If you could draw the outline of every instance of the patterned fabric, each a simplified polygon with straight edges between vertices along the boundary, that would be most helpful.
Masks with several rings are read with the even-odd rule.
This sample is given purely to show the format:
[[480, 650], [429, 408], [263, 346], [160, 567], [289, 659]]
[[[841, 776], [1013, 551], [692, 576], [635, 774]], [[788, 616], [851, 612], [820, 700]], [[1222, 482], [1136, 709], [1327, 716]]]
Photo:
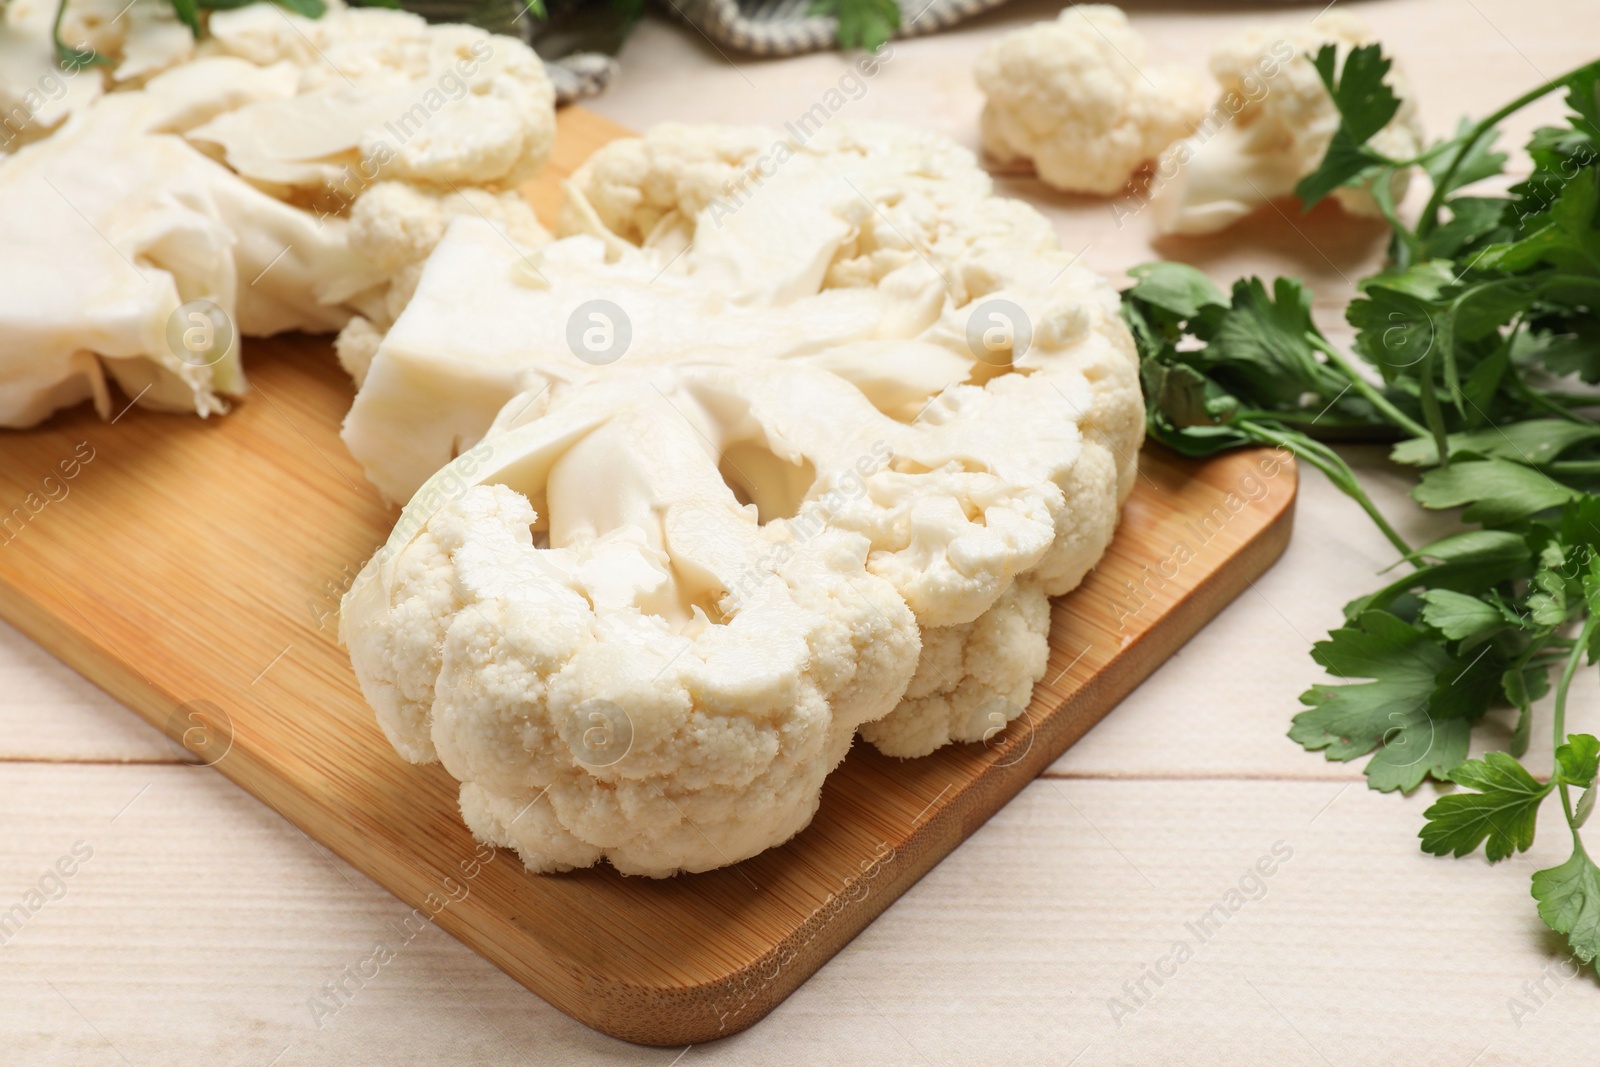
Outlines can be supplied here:
[[[786, 56], [835, 48], [837, 20], [830, 16], [811, 16], [806, 13], [814, 0], [655, 0], [657, 7], [690, 25], [718, 47], [762, 57]], [[528, 0], [403, 0], [403, 6], [433, 21], [468, 21], [498, 33], [504, 33], [537, 44], [539, 22], [527, 12]], [[600, 95], [618, 74], [616, 59], [598, 52], [579, 52], [544, 60], [555, 89], [558, 104], [563, 105]], [[897, 37], [912, 37], [937, 32], [999, 5], [1005, 0], [898, 0], [902, 15]]]
[[[834, 18], [806, 15], [813, 0], [658, 0], [661, 6], [692, 25], [715, 44], [758, 56], [783, 56], [834, 48], [837, 23]], [[897, 0], [903, 17], [896, 37], [912, 37], [937, 32], [1000, 5], [1005, 0]]]
[[555, 89], [557, 104], [561, 106], [602, 94], [619, 71], [618, 61], [613, 57], [595, 52], [578, 52], [554, 60], [545, 59], [545, 67]]

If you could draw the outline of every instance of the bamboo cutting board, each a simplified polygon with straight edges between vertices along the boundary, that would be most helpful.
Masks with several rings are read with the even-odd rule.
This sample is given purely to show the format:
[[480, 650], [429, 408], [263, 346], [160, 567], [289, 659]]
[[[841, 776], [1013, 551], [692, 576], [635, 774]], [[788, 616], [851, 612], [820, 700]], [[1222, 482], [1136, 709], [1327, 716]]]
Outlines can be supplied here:
[[[128, 409], [108, 424], [79, 409], [30, 432], [0, 435], [0, 614], [186, 747], [189, 758], [216, 768], [417, 909], [408, 924], [435, 922], [569, 1015], [618, 1037], [656, 1045], [697, 1042], [743, 1030], [764, 1015], [1080, 736], [1278, 557], [1289, 537], [1297, 472], [1268, 452], [1242, 452], [1198, 464], [1151, 447], [1114, 544], [1082, 588], [1054, 603], [1051, 662], [1026, 714], [987, 743], [949, 747], [921, 760], [896, 762], [860, 745], [827, 783], [817, 819], [789, 844], [724, 870], [660, 881], [625, 879], [606, 867], [549, 878], [526, 874], [511, 855], [478, 847], [457, 817], [455, 782], [440, 768], [404, 764], [382, 737], [335, 639], [337, 599], [394, 521], [336, 436], [352, 391], [323, 338], [252, 341], [245, 351], [254, 393], [230, 415], [208, 421]], [[559, 199], [558, 179], [601, 143], [624, 132], [577, 108], [563, 112], [556, 162], [528, 193], [548, 219]]]

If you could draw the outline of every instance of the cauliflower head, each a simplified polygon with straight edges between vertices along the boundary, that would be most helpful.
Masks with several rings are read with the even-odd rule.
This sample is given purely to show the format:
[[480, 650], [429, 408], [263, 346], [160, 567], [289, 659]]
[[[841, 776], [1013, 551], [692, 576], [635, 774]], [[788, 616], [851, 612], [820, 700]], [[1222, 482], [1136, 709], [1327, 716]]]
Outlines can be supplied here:
[[1062, 10], [1058, 18], [1008, 33], [985, 48], [976, 67], [976, 80], [987, 98], [980, 120], [983, 149], [999, 163], [1031, 162], [1042, 182], [1064, 191], [1109, 196], [1122, 192], [1133, 174], [1195, 128], [1205, 112], [1206, 87], [1201, 77], [1177, 67], [1149, 67], [1145, 62], [1145, 43], [1115, 5], [1073, 5]]
[[[1103, 552], [1134, 476], [1143, 429], [1136, 357], [1110, 285], [1064, 253], [1046, 219], [994, 195], [971, 155], [945, 139], [892, 126], [838, 125], [806, 140], [771, 130], [662, 126], [644, 137], [614, 142], [574, 172], [555, 241], [537, 249], [509, 240], [480, 218], [457, 218], [424, 266], [414, 296], [379, 345], [347, 421], [344, 436], [374, 482], [390, 497], [410, 497], [408, 516], [344, 603], [343, 628], [358, 678], [402, 756], [438, 758], [462, 781], [463, 812], [483, 840], [514, 844], [532, 867], [589, 862], [607, 854], [627, 870], [702, 869], [790, 835], [810, 818], [816, 785], [867, 722], [866, 736], [888, 754], [916, 756], [953, 740], [971, 740], [1020, 712], [1044, 668], [1048, 599], [1075, 586]], [[732, 793], [687, 771], [723, 751], [717, 733], [677, 726], [654, 803], [641, 792], [618, 792], [595, 783], [551, 728], [520, 725], [524, 716], [554, 714], [557, 722], [588, 700], [650, 708], [650, 737], [669, 736], [668, 722], [698, 723], [701, 696], [677, 694], [675, 679], [701, 647], [761, 625], [764, 644], [797, 650], [783, 669], [832, 676], [877, 627], [894, 667], [869, 659], [871, 701], [839, 696], [849, 690], [818, 682], [835, 725], [761, 827], [724, 839], [713, 828]], [[541, 704], [511, 688], [484, 693], [488, 681], [526, 672], [534, 646], [522, 653], [479, 637], [474, 660], [455, 653], [457, 634], [500, 617], [479, 604], [460, 567], [484, 556], [487, 533], [453, 542], [443, 532], [492, 483], [527, 501], [517, 507], [515, 552], [591, 576], [571, 608], [602, 614], [603, 574], [622, 585], [629, 625], [665, 635], [627, 646], [652, 649], [616, 689], [607, 679], [626, 656], [591, 672], [552, 666], [561, 680]], [[826, 625], [826, 656], [818, 637], [786, 645], [764, 626], [776, 603], [854, 620]], [[695, 499], [710, 503], [664, 527], [693, 470]], [[792, 634], [814, 633], [810, 615], [787, 614]], [[765, 755], [736, 788], [767, 782]], [[558, 790], [581, 790], [583, 804], [546, 803]], [[908, 619], [921, 642], [889, 637]], [[686, 801], [711, 788], [705, 811]]]
[[[1339, 124], [1339, 115], [1311, 60], [1326, 43], [1336, 45], [1341, 67], [1350, 49], [1375, 40], [1370, 28], [1359, 18], [1341, 10], [1326, 11], [1308, 24], [1250, 30], [1219, 45], [1209, 64], [1223, 92], [1196, 134], [1172, 146], [1161, 161], [1152, 201], [1157, 227], [1163, 233], [1197, 235], [1221, 231], [1273, 199], [1290, 196], [1300, 179], [1318, 167]], [[1368, 142], [1374, 150], [1395, 159], [1413, 158], [1423, 150], [1424, 135], [1411, 93], [1397, 65], [1389, 72], [1389, 81], [1402, 102], [1396, 115]], [[1369, 188], [1349, 185], [1331, 194], [1348, 213], [1370, 217], [1382, 216]], [[1397, 202], [1403, 197], [1410, 181], [1409, 169], [1396, 172], [1390, 191]]]

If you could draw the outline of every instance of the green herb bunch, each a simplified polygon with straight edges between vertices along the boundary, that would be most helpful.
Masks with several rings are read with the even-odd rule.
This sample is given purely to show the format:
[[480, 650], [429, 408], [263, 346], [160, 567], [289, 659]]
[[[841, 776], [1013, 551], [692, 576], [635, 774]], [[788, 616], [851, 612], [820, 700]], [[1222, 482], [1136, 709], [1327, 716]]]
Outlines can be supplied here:
[[[1331, 45], [1312, 58], [1342, 120], [1322, 163], [1295, 190], [1308, 208], [1342, 185], [1370, 188], [1392, 231], [1386, 268], [1362, 280], [1345, 316], [1356, 332], [1350, 354], [1331, 344], [1312, 321], [1310, 294], [1294, 279], [1242, 279], [1226, 294], [1193, 267], [1161, 262], [1137, 268], [1123, 308], [1141, 354], [1149, 436], [1183, 453], [1197, 456], [1251, 444], [1280, 446], [1323, 472], [1371, 516], [1400, 555], [1397, 577], [1344, 607], [1345, 623], [1314, 646], [1313, 659], [1342, 683], [1315, 685], [1303, 695], [1289, 737], [1334, 761], [1370, 757], [1364, 770], [1371, 789], [1410, 792], [1429, 777], [1461, 786], [1428, 807], [1420, 837], [1425, 852], [1463, 856], [1482, 846], [1491, 863], [1531, 847], [1539, 805], [1556, 792], [1572, 836], [1571, 858], [1531, 879], [1539, 914], [1586, 963], [1600, 954], [1600, 873], [1579, 832], [1593, 809], [1600, 740], [1564, 730], [1568, 691], [1579, 667], [1600, 657], [1600, 398], [1600, 320], [1600, 60], [1541, 85], [1412, 159], [1388, 159], [1367, 145], [1400, 106], [1386, 79], [1390, 63], [1376, 44], [1350, 50], [1341, 66]], [[1389, 441], [1391, 461], [1417, 470], [1413, 499], [1425, 509], [1461, 509], [1462, 532], [1413, 548], [1380, 514], [1329, 441]], [[1494, 149], [1500, 123], [1538, 99], [1565, 93], [1565, 123], [1537, 130], [1527, 145], [1533, 172], [1500, 193], [1468, 191], [1503, 172], [1506, 156]], [[1553, 776], [1542, 783], [1518, 762], [1531, 744], [1531, 705], [1554, 687]], [[1519, 710], [1510, 750], [1467, 760], [1470, 731], [1496, 705]], [[1403, 220], [1392, 198], [1392, 179], [1406, 167], [1421, 167], [1432, 180], [1432, 195], [1413, 225]]]

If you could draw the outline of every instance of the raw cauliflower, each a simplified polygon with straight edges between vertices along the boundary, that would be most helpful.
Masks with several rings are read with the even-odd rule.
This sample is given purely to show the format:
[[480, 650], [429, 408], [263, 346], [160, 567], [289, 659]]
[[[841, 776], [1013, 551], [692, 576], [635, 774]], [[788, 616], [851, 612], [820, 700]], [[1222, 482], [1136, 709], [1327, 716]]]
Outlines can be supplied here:
[[[1375, 40], [1370, 28], [1355, 15], [1335, 9], [1325, 12], [1308, 24], [1252, 30], [1224, 42], [1212, 55], [1210, 67], [1223, 92], [1202, 126], [1193, 136], [1172, 146], [1160, 163], [1153, 199], [1156, 223], [1160, 232], [1196, 235], [1221, 231], [1273, 199], [1291, 195], [1300, 179], [1318, 167], [1339, 124], [1339, 115], [1311, 60], [1322, 45], [1336, 44], [1340, 67], [1352, 48]], [[1372, 149], [1395, 160], [1415, 157], [1423, 148], [1424, 135], [1410, 90], [1397, 66], [1391, 69], [1387, 80], [1402, 102], [1394, 118], [1368, 142]], [[1370, 188], [1347, 186], [1330, 194], [1349, 213], [1371, 217], [1381, 216]], [[1410, 170], [1401, 170], [1395, 174], [1390, 192], [1398, 203], [1409, 185]]]
[[1043, 183], [1070, 192], [1112, 196], [1124, 190], [1132, 175], [1174, 141], [1189, 134], [1204, 115], [1207, 90], [1201, 77], [1179, 68], [1152, 67], [1145, 63], [1145, 43], [1114, 5], [1073, 5], [1064, 8], [1057, 19], [1010, 32], [986, 47], [976, 67], [976, 79], [987, 100], [980, 119], [984, 150], [1000, 164], [1030, 161]]
[[68, 0], [62, 15], [61, 39], [77, 47], [90, 49], [108, 62], [112, 85], [143, 81], [197, 55], [197, 43], [191, 29], [180, 21], [170, 0]]
[[[808, 821], [822, 776], [842, 755], [855, 728], [894, 756], [988, 735], [1022, 710], [1044, 665], [1048, 597], [1072, 589], [1103, 552], [1133, 478], [1143, 423], [1135, 354], [1110, 286], [1064, 253], [1047, 221], [1026, 205], [997, 198], [972, 156], [942, 138], [890, 126], [837, 125], [801, 143], [775, 131], [671, 126], [603, 148], [569, 179], [560, 239], [541, 248], [518, 246], [475, 217], [457, 218], [424, 268], [414, 296], [380, 345], [345, 426], [345, 440], [386, 495], [411, 497], [406, 518], [345, 602], [342, 626], [359, 680], [400, 753], [416, 761], [438, 756], [462, 782], [463, 813], [480, 838], [514, 846], [536, 870], [609, 857], [625, 869], [661, 873], [732, 861], [782, 840]], [[720, 740], [720, 721], [691, 732], [706, 695], [678, 695], [683, 664], [750, 625], [766, 634], [746, 669], [789, 647], [774, 667], [804, 694], [815, 681], [833, 725], [803, 772], [788, 766], [774, 807], [765, 733], [751, 734], [758, 758], [740, 771]], [[598, 774], [570, 750], [571, 716], [592, 699], [644, 713], [664, 745]], [[526, 501], [509, 524], [520, 548], [501, 551], [502, 533], [439, 539], [459, 499], [478, 501], [492, 484], [501, 509]], [[872, 704], [842, 700], [832, 677], [863, 647], [870, 601], [895, 666], [871, 659]], [[465, 576], [467, 562], [498, 571], [500, 597], [539, 577], [535, 631], [490, 610]], [[587, 640], [629, 649], [581, 671], [559, 660]], [[571, 645], [555, 587], [577, 591], [579, 645]], [[677, 479], [692, 479], [704, 508], [676, 522]], [[603, 783], [651, 779], [672, 805]], [[455, 635], [471, 631], [475, 658], [462, 660]], [[778, 597], [789, 637], [767, 626]], [[927, 640], [900, 645], [900, 619]], [[707, 779], [696, 769], [709, 760], [727, 776]], [[589, 622], [621, 611], [620, 630]], [[835, 620], [814, 631], [813, 612]]]
[[1033, 686], [1044, 673], [1049, 652], [1050, 604], [1038, 581], [1026, 578], [1016, 581], [993, 607], [969, 624], [924, 628], [917, 670], [893, 715], [862, 725], [861, 736], [886, 754], [901, 757], [923, 756], [951, 742], [986, 741], [1027, 708]]
[[382, 178], [441, 186], [476, 185], [512, 189], [535, 174], [549, 156], [554, 142], [554, 92], [540, 59], [522, 42], [463, 24], [429, 25], [419, 16], [404, 11], [334, 5], [318, 19], [289, 14], [271, 4], [257, 3], [210, 15], [207, 48], [264, 66], [285, 62], [297, 72], [296, 93], [235, 110], [188, 134], [192, 140], [214, 144], [235, 171], [264, 186], [338, 198]]
[[97, 66], [66, 70], [57, 63], [50, 35], [56, 6], [53, 0], [11, 0], [0, 5], [0, 156], [48, 135], [62, 124], [69, 114], [90, 104], [103, 92], [103, 80]]
[[412, 297], [425, 262], [454, 218], [472, 216], [493, 223], [507, 238], [531, 249], [549, 241], [549, 234], [538, 221], [528, 201], [515, 191], [494, 191], [472, 187], [443, 189], [385, 180], [363, 193], [351, 207], [349, 238], [353, 251], [385, 273], [385, 283], [376, 291], [356, 300], [367, 314], [352, 317], [336, 339], [337, 356], [358, 387], [365, 381], [366, 371], [385, 333]]
[[[406, 12], [347, 8], [336, 0], [322, 19], [306, 19], [265, 3], [207, 13], [208, 34], [198, 46], [166, 0], [71, 0], [62, 11], [64, 40], [97, 51], [113, 65], [55, 69], [49, 34], [54, 7], [17, 0], [0, 7], [0, 203], [0, 245], [9, 250], [0, 271], [0, 426], [26, 426], [85, 398], [110, 411], [109, 377], [142, 406], [210, 415], [246, 390], [238, 346], [197, 356], [175, 341], [218, 329], [218, 336], [342, 331], [335, 349], [356, 380], [415, 287], [422, 265], [452, 218], [465, 213], [491, 220], [508, 238], [533, 246], [548, 237], [514, 187], [544, 162], [554, 134], [553, 97], [541, 63], [524, 43], [461, 25], [430, 26]], [[73, 285], [38, 275], [64, 242], [73, 250]], [[196, 319], [195, 299], [211, 308]]]
[[[103, 417], [111, 413], [107, 376], [143, 406], [208, 415], [222, 411], [244, 388], [238, 343], [222, 344], [228, 333], [262, 335], [288, 330], [329, 331], [348, 318], [347, 298], [382, 281], [382, 275], [350, 250], [343, 219], [320, 220], [261, 192], [188, 145], [180, 135], [185, 126], [242, 101], [281, 90], [276, 74], [235, 59], [216, 58], [176, 67], [137, 91], [111, 93], [74, 115], [59, 131], [0, 160], [0, 357], [0, 426], [27, 427], [65, 406], [92, 398]], [[199, 299], [218, 309], [228, 325], [218, 328], [179, 309]], [[52, 261], [69, 264], [70, 273], [40, 270]], [[210, 328], [212, 344], [187, 343]]]
[[[389, 545], [363, 572], [343, 605], [341, 630], [367, 697], [398, 752], [416, 761], [437, 757], [461, 782], [462, 815], [479, 839], [516, 849], [530, 870], [548, 871], [592, 864], [603, 856], [624, 873], [660, 876], [724, 866], [783, 842], [810, 822], [825, 775], [845, 756], [857, 726], [890, 710], [915, 668], [919, 638], [911, 614], [886, 583], [867, 572], [865, 538], [830, 530], [773, 564], [777, 541], [733, 498], [699, 432], [652, 383], [617, 380], [587, 392], [550, 417], [487, 440], [425, 486], [405, 512]], [[737, 612], [713, 625], [716, 594], [737, 581], [756, 586]], [[537, 514], [529, 497], [548, 502], [549, 516]], [[542, 519], [550, 548], [534, 542]]]

